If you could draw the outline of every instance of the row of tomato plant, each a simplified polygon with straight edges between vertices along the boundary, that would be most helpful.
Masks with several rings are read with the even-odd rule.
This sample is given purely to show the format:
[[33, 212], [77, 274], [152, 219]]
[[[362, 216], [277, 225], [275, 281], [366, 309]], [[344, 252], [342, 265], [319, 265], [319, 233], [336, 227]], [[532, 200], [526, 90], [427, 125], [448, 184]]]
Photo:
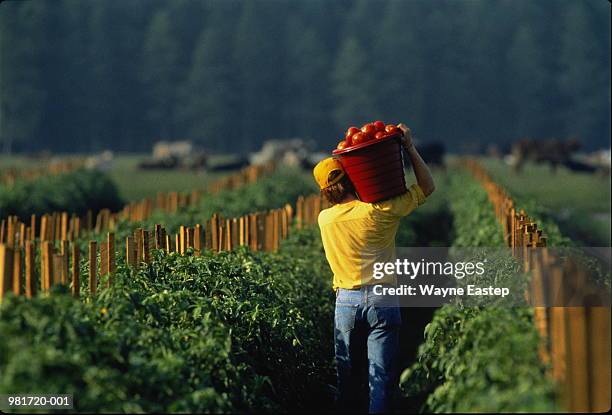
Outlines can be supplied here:
[[[425, 339], [419, 348], [415, 363], [402, 373], [400, 385], [406, 397], [425, 396], [421, 410], [435, 412], [483, 412], [550, 411], [555, 409], [553, 383], [545, 374], [546, 369], [538, 356], [539, 336], [533, 322], [533, 309], [520, 304], [520, 297], [500, 299], [483, 306], [458, 302], [445, 305], [435, 311], [432, 321], [425, 327]], [[492, 207], [483, 188], [466, 173], [455, 171], [449, 177], [447, 193], [448, 205], [453, 217], [453, 247], [503, 247], [501, 229], [494, 216]], [[486, 273], [477, 281], [472, 280], [463, 282], [510, 287], [512, 293], [521, 293], [529, 276], [520, 273], [518, 264], [509, 254], [499, 250], [482, 249], [474, 252], [471, 260], [487, 259]]]
[[[86, 278], [81, 281], [82, 301], [71, 299], [67, 287], [56, 287], [50, 296], [30, 299], [8, 296], [0, 308], [0, 332], [6, 341], [0, 342], [0, 393], [73, 393], [76, 411], [141, 411], [240, 412], [306, 409], [330, 395], [327, 386], [332, 375], [332, 329], [333, 297], [330, 285], [331, 278], [316, 229], [293, 232], [278, 253], [254, 253], [246, 249], [200, 256], [155, 253], [152, 263], [134, 270], [119, 264], [109, 288], [100, 288], [95, 296], [89, 297]], [[203, 223], [214, 211], [229, 216], [280, 206], [313, 189], [305, 174], [290, 170], [282, 170], [275, 175], [243, 188], [204, 197], [199, 207], [185, 209], [171, 215], [158, 212], [146, 223], [120, 223], [116, 236], [123, 237], [137, 227], [161, 223], [171, 229], [181, 224]], [[87, 275], [88, 264], [81, 261], [81, 275]]]
[[65, 211], [83, 216], [89, 209], [95, 212], [105, 208], [116, 210], [120, 209], [123, 204], [116, 186], [106, 174], [96, 171], [81, 169], [70, 172], [54, 175], [42, 176], [32, 180], [18, 180], [11, 186], [0, 185], [0, 219], [12, 215], [18, 216], [24, 221], [29, 220], [31, 214], [39, 215], [56, 211]]
[[245, 249], [201, 256], [166, 254], [157, 250], [151, 264], [134, 270], [119, 265], [110, 288], [103, 288], [94, 296], [76, 300], [69, 296], [67, 287], [59, 287], [49, 296], [30, 299], [8, 296], [0, 308], [0, 393], [68, 393], [74, 395], [76, 411], [162, 412], [167, 411], [211, 412], [242, 412], [305, 409], [325, 396], [332, 370], [332, 327], [333, 297], [330, 285], [331, 278], [315, 229], [293, 233], [278, 253], [254, 253]]

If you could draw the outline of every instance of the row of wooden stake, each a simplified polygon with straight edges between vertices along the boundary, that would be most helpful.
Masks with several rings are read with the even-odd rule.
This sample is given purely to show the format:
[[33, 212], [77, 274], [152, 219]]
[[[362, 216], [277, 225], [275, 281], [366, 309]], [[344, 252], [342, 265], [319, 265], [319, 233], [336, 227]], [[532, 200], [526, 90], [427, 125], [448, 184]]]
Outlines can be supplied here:
[[[183, 255], [190, 251], [198, 257], [205, 250], [213, 252], [230, 251], [241, 246], [247, 246], [254, 251], [277, 251], [282, 240], [288, 237], [294, 218], [300, 227], [316, 223], [316, 219], [323, 205], [319, 194], [299, 198], [297, 203], [298, 211], [288, 204], [281, 208], [268, 211], [249, 214], [234, 218], [224, 218], [216, 214], [203, 225], [198, 224], [193, 227], [180, 226], [176, 235], [169, 234], [163, 226], [158, 224], [151, 231], [139, 228], [125, 238], [125, 244], [120, 248], [125, 254], [122, 258], [125, 265], [133, 268], [151, 262], [153, 249]], [[108, 232], [102, 244], [92, 240], [87, 244], [87, 256], [82, 260], [78, 242], [65, 239], [58, 243], [51, 240], [36, 241], [28, 240], [22, 244], [0, 244], [0, 302], [7, 293], [29, 297], [35, 296], [37, 292], [48, 293], [53, 285], [62, 284], [71, 286], [73, 296], [80, 296], [80, 271], [83, 261], [87, 262], [89, 294], [95, 295], [100, 278], [104, 278], [108, 287], [112, 283], [113, 274], [117, 268], [117, 246], [114, 233]], [[37, 244], [39, 248], [38, 265], [36, 259]]]
[[[121, 211], [114, 213], [107, 209], [102, 209], [95, 216], [90, 209], [83, 218], [63, 212], [55, 212], [38, 216], [33, 214], [27, 223], [21, 221], [17, 216], [10, 216], [0, 221], [0, 243], [13, 247], [17, 245], [23, 249], [27, 240], [34, 241], [38, 238], [41, 241], [54, 241], [59, 242], [65, 240], [74, 241], [88, 235], [114, 231], [116, 225], [121, 219], [133, 222], [146, 220], [150, 218], [154, 210], [162, 210], [169, 213], [173, 213], [186, 206], [195, 206], [200, 202], [203, 192], [195, 190], [187, 193], [178, 192], [158, 193], [155, 198], [146, 198], [140, 201], [127, 204]], [[208, 192], [214, 193], [224, 189], [232, 189], [254, 182], [263, 176], [271, 173], [275, 167], [275, 163], [269, 163], [265, 165], [249, 166], [236, 173], [213, 182], [209, 184]]]
[[523, 270], [532, 274], [529, 295], [534, 305], [552, 305], [546, 307], [534, 306], [535, 324], [543, 340], [540, 351], [541, 358], [551, 367], [551, 375], [559, 384], [559, 402], [564, 410], [572, 412], [604, 412], [610, 410], [611, 394], [611, 323], [609, 306], [585, 306], [590, 298], [598, 298], [602, 288], [587, 278], [588, 273], [576, 261], [559, 258], [547, 246], [546, 238], [534, 220], [528, 217], [524, 211], [517, 211], [513, 200], [502, 187], [497, 184], [476, 160], [465, 160], [465, 165], [484, 187], [495, 210], [496, 216], [503, 229], [506, 243], [512, 250], [512, 254], [522, 262]]

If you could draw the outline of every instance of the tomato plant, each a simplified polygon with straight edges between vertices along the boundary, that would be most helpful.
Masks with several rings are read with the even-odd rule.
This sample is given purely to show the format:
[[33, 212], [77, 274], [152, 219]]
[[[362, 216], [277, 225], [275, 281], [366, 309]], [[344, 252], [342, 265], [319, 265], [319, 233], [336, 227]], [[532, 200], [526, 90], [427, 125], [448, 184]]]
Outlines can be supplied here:
[[[497, 256], [487, 256], [487, 271], [478, 285], [501, 284], [511, 287], [511, 291], [520, 294], [506, 305], [502, 300], [497, 304], [477, 307], [458, 303], [447, 304], [436, 311], [433, 319], [425, 329], [425, 340], [419, 349], [416, 362], [401, 375], [400, 385], [406, 396], [414, 396], [428, 391], [423, 410], [427, 412], [551, 412], [556, 410], [554, 402], [554, 385], [546, 375], [546, 371], [538, 353], [540, 339], [533, 321], [532, 309], [520, 306], [526, 278], [517, 278], [515, 259], [505, 253]], [[455, 228], [453, 246], [462, 247], [484, 247], [503, 246], [503, 236], [486, 193], [480, 185], [463, 173], [451, 175], [448, 198]], [[459, 284], [475, 283], [471, 280]]]
[[[32, 393], [57, 393], [58, 389], [75, 396], [75, 410], [82, 412], [286, 412], [293, 410], [314, 411], [333, 375], [332, 361], [333, 329], [333, 295], [330, 271], [321, 252], [320, 238], [316, 229], [292, 234], [278, 253], [253, 253], [245, 249], [217, 254], [205, 253], [202, 257], [169, 255], [156, 251], [152, 263], [137, 270], [119, 266], [110, 288], [100, 289], [95, 297], [81, 301], [71, 298], [66, 287], [56, 287], [51, 296], [30, 298], [8, 296], [0, 307], [0, 394], [26, 390]], [[87, 282], [83, 281], [83, 294], [87, 292]]]
[[0, 219], [10, 215], [16, 215], [25, 221], [30, 219], [30, 215], [34, 214], [38, 215], [55, 211], [65, 211], [79, 215], [85, 215], [88, 209], [95, 211], [107, 208], [117, 212], [123, 205], [117, 187], [107, 175], [101, 172], [80, 169], [72, 172], [55, 175], [42, 176], [32, 180], [18, 180], [14, 185], [7, 187], [0, 185]]

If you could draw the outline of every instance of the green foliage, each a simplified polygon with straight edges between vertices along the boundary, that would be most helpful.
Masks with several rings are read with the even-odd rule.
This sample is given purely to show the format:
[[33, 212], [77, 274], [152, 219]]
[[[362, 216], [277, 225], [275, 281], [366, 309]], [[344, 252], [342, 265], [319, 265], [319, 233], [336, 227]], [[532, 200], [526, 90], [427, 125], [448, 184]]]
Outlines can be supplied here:
[[449, 188], [449, 200], [455, 219], [454, 223], [455, 237], [452, 246], [463, 247], [486, 246], [503, 246], [503, 237], [501, 233], [501, 227], [497, 222], [487, 195], [480, 185], [471, 178], [467, 172], [455, 172]]
[[114, 211], [123, 207], [114, 183], [105, 174], [96, 171], [78, 170], [68, 173], [55, 175], [43, 176], [33, 180], [18, 181], [11, 187], [0, 187], [0, 217], [5, 217], [9, 215], [16, 215], [27, 221], [31, 214], [41, 214], [56, 211], [65, 211], [83, 216], [89, 208], [95, 212], [105, 207]]
[[325, 262], [317, 231], [294, 233], [278, 254], [252, 253], [245, 249], [213, 255], [208, 253], [202, 257], [156, 254], [153, 263], [136, 271], [121, 267], [117, 270], [112, 287], [99, 291], [97, 295], [82, 302], [60, 293], [31, 300], [9, 297], [0, 308], [0, 393], [20, 392], [73, 393], [77, 411], [175, 412], [252, 412], [303, 409], [317, 402], [331, 373], [333, 293], [330, 286], [330, 272]]
[[436, 312], [434, 319], [425, 330], [426, 340], [419, 350], [418, 362], [403, 373], [400, 381], [403, 391], [409, 395], [425, 390], [430, 390], [425, 409], [429, 412], [542, 412], [554, 410], [552, 385], [547, 380], [537, 353], [539, 337], [533, 326], [531, 310], [526, 308], [509, 309], [505, 308], [460, 308], [445, 306]]
[[163, 223], [166, 228], [175, 231], [179, 225], [192, 225], [198, 223], [202, 224], [209, 220], [214, 213], [218, 213], [225, 217], [234, 217], [254, 212], [283, 207], [287, 203], [294, 205], [298, 196], [312, 193], [317, 190], [312, 176], [296, 169], [282, 168], [271, 175], [262, 178], [253, 183], [234, 190], [228, 190], [213, 194], [203, 194], [199, 206], [186, 208], [177, 213], [169, 214], [159, 211], [155, 212], [151, 218], [146, 222], [146, 226], [152, 226], [156, 223]]
[[549, 246], [570, 246], [569, 235], [574, 243], [590, 246], [610, 246], [610, 177], [590, 174], [573, 172], [564, 168], [558, 168], [555, 172], [546, 164], [527, 163], [521, 173], [516, 173], [507, 165], [498, 160], [490, 159], [480, 160], [494, 179], [511, 193], [518, 207], [524, 209], [539, 222], [547, 237]]
[[[550, 411], [555, 409], [553, 400], [554, 386], [547, 378], [538, 354], [540, 338], [533, 323], [531, 308], [520, 306], [522, 298], [507, 298], [479, 307], [458, 303], [445, 305], [436, 311], [433, 320], [425, 328], [425, 341], [419, 348], [417, 362], [403, 372], [400, 385], [405, 395], [414, 396], [427, 391], [428, 395], [423, 410], [438, 412], [487, 412]], [[454, 216], [455, 238], [453, 245], [458, 248], [473, 247], [502, 247], [501, 231], [494, 217], [492, 208], [483, 189], [465, 173], [456, 172], [451, 177], [449, 189], [450, 208]], [[468, 281], [477, 285], [509, 286], [513, 293], [522, 293], [521, 289], [527, 281], [525, 276], [518, 273], [518, 266], [512, 257], [504, 253], [487, 256], [486, 273], [478, 280]], [[511, 307], [510, 302], [517, 306]]]

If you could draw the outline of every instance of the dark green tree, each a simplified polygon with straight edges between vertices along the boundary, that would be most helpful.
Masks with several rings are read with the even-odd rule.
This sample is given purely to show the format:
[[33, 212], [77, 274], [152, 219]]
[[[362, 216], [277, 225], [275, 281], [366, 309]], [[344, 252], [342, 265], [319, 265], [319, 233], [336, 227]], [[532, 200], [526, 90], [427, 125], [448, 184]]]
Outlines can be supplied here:
[[177, 111], [181, 121], [187, 128], [187, 136], [211, 148], [220, 148], [224, 150], [231, 150], [229, 141], [220, 139], [225, 135], [233, 134], [233, 114], [235, 110], [233, 63], [230, 55], [227, 50], [226, 45], [231, 39], [231, 26], [220, 24], [209, 24], [202, 33], [196, 45], [191, 68], [181, 94], [181, 104]]
[[288, 134], [328, 142], [333, 135], [331, 120], [329, 116], [330, 101], [328, 93], [330, 80], [328, 76], [330, 57], [316, 30], [305, 23], [300, 19], [291, 19], [287, 27], [286, 45], [287, 55], [287, 75], [286, 90], [284, 98], [285, 105], [286, 129]]
[[563, 23], [562, 38], [562, 52], [561, 59], [563, 63], [560, 74], [560, 84], [563, 92], [568, 99], [564, 114], [567, 134], [583, 140], [595, 141], [599, 139], [598, 135], [606, 129], [605, 120], [609, 118], [610, 68], [600, 64], [606, 59], [605, 52], [600, 46], [594, 23], [585, 2], [571, 2], [566, 8]]
[[175, 115], [179, 69], [178, 62], [178, 55], [179, 45], [175, 40], [170, 19], [166, 11], [160, 9], [152, 18], [147, 30], [143, 48], [143, 60], [142, 77], [147, 99], [147, 118], [155, 138], [174, 139]]
[[0, 142], [4, 153], [11, 153], [15, 145], [33, 148], [36, 141], [38, 148], [45, 145], [45, 132], [42, 128], [47, 91], [44, 75], [45, 37], [44, 27], [48, 4], [44, 2], [12, 2], [0, 5]]
[[375, 80], [372, 72], [372, 68], [368, 62], [365, 51], [356, 38], [349, 36], [342, 45], [335, 61], [332, 73], [332, 90], [335, 98], [334, 105], [335, 109], [334, 114], [337, 130], [342, 133], [349, 125], [359, 125], [372, 120], [378, 113], [376, 107], [377, 97], [375, 93]]
[[424, 100], [427, 89], [425, 81], [425, 63], [423, 57], [423, 51], [420, 45], [420, 38], [422, 34], [415, 23], [415, 19], [418, 15], [415, 11], [413, 4], [400, 1], [392, 1], [387, 5], [375, 35], [374, 46], [374, 71], [378, 84], [377, 90], [378, 107], [380, 111], [380, 118], [386, 122], [406, 122], [416, 131], [425, 131], [421, 121], [424, 109]]
[[545, 98], [543, 87], [547, 75], [543, 70], [542, 56], [533, 31], [530, 25], [523, 25], [517, 29], [511, 46], [508, 52], [507, 64], [512, 70], [512, 75], [510, 83], [510, 97], [513, 103], [514, 113], [514, 127], [512, 133], [514, 137], [532, 136], [537, 137], [546, 134], [545, 126], [534, 114], [542, 114], [545, 110]]

